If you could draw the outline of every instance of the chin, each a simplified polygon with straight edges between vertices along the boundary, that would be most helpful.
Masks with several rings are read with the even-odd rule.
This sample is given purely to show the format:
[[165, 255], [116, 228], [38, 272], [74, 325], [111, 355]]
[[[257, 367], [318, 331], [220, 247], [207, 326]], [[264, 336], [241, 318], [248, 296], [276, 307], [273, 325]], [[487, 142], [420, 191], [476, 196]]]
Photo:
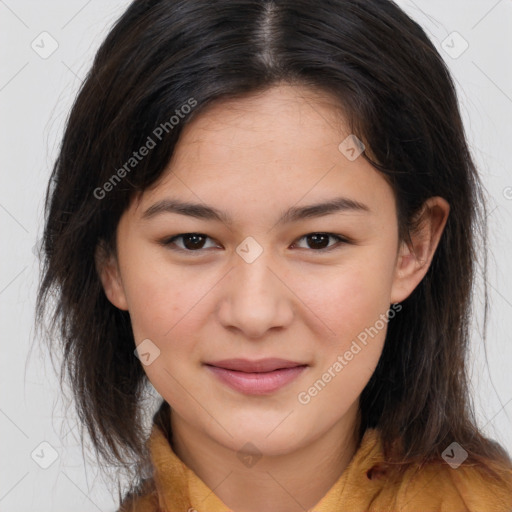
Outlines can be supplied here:
[[[233, 437], [231, 437], [224, 432], [222, 438], [216, 440], [228, 448], [238, 453], [250, 453], [253, 451], [259, 454], [267, 456], [277, 456], [284, 455], [305, 446], [312, 441], [308, 437], [304, 437], [305, 427], [300, 428], [295, 425], [289, 424], [285, 427], [279, 426], [279, 422], [275, 422], [271, 425], [269, 424], [262, 424], [249, 427], [246, 425], [230, 431]], [[301, 432], [300, 437], [296, 432]]]

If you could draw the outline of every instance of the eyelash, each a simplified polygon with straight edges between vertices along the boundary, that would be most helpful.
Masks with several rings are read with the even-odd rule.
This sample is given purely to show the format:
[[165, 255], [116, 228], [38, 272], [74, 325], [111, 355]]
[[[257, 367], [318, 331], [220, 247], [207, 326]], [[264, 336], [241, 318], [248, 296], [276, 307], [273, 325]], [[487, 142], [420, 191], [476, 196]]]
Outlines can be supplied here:
[[[189, 253], [200, 253], [205, 250], [201, 248], [196, 250], [184, 249], [175, 245], [174, 241], [178, 239], [193, 235], [208, 239], [212, 239], [205, 234], [192, 232], [190, 233], [184, 233], [165, 238], [159, 241], [161, 245], [174, 251]], [[336, 249], [339, 249], [341, 244], [348, 244], [352, 241], [345, 237], [331, 233], [321, 232], [312, 232], [298, 238], [297, 241], [302, 240], [312, 235], [324, 235], [336, 239], [338, 243], [330, 247], [319, 249], [308, 249], [311, 251], [318, 253], [326, 253]]]

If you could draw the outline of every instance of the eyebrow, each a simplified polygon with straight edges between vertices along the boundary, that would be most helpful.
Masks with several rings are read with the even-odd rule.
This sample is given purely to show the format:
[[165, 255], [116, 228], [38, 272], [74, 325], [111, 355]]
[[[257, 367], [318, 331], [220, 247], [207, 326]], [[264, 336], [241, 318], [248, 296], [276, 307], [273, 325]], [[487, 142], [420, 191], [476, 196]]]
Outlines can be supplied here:
[[[210, 221], [217, 221], [222, 222], [230, 226], [233, 224], [233, 219], [225, 212], [213, 207], [199, 203], [186, 202], [176, 199], [167, 198], [157, 202], [148, 208], [142, 215], [142, 219], [147, 220], [164, 213], [173, 213]], [[291, 207], [284, 212], [275, 225], [291, 223], [306, 219], [321, 217], [341, 212], [371, 212], [370, 208], [366, 205], [358, 201], [351, 199], [342, 197], [338, 197], [327, 201], [300, 207]]]

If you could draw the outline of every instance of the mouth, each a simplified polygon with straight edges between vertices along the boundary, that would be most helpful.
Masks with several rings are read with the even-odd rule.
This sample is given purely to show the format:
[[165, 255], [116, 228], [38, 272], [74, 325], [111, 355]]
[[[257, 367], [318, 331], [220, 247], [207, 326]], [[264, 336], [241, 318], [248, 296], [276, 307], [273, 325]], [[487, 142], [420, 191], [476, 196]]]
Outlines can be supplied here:
[[259, 360], [233, 359], [204, 363], [207, 369], [224, 384], [241, 393], [253, 395], [261, 395], [273, 393], [282, 388], [297, 378], [309, 365], [305, 363], [275, 358], [268, 358]]

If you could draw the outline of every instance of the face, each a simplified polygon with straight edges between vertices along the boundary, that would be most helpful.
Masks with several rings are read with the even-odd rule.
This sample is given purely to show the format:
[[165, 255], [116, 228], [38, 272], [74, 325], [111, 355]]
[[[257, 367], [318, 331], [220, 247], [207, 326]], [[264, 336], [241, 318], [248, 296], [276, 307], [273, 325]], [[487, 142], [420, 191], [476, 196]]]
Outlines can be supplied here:
[[[102, 278], [108, 298], [118, 307], [129, 311], [137, 346], [143, 342], [144, 368], [153, 386], [171, 406], [174, 417], [189, 428], [235, 451], [249, 440], [265, 454], [279, 454], [303, 447], [354, 416], [361, 392], [372, 375], [382, 351], [391, 304], [405, 299], [423, 276], [406, 251], [400, 250], [394, 193], [383, 177], [361, 156], [340, 144], [350, 135], [332, 100], [307, 89], [281, 85], [256, 96], [214, 104], [185, 128], [166, 173], [123, 214], [117, 232], [117, 262], [103, 271]], [[198, 204], [197, 208], [179, 208], [177, 202]]]

